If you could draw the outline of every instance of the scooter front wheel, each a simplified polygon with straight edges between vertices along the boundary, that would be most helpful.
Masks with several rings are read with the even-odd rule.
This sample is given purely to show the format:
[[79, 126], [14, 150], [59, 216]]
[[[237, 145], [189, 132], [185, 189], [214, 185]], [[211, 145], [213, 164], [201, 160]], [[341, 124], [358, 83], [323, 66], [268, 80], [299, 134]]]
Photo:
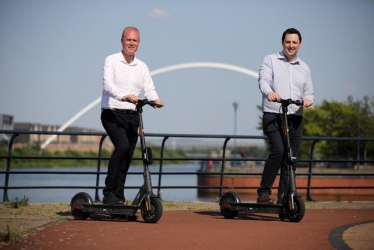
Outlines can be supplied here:
[[[155, 223], [161, 218], [163, 211], [163, 207], [160, 199], [158, 198], [150, 198], [150, 204], [146, 204], [146, 200], [145, 202], [144, 200], [141, 206], [141, 215], [144, 221], [148, 223]], [[147, 212], [147, 206], [149, 207]]]
[[305, 214], [305, 204], [301, 197], [295, 197], [294, 202], [294, 207], [295, 207], [294, 211], [291, 211], [291, 210], [288, 203], [286, 206], [286, 212], [288, 219], [292, 222], [298, 222], [302, 220]]
[[90, 195], [84, 192], [80, 192], [73, 197], [70, 204], [73, 217], [78, 220], [83, 220], [87, 219], [90, 215], [91, 214], [87, 212], [83, 212], [83, 204], [93, 204], [93, 201]]

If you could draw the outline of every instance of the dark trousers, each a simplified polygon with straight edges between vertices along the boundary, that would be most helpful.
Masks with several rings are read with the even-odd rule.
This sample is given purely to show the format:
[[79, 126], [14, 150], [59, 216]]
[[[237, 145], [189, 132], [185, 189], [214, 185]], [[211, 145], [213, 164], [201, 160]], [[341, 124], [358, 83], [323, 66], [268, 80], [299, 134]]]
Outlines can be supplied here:
[[[287, 155], [288, 151], [286, 148], [286, 139], [283, 132], [283, 122], [280, 114], [264, 113], [263, 118], [263, 131], [268, 138], [270, 143], [270, 153], [264, 167], [261, 183], [257, 191], [259, 195], [266, 194], [271, 195], [271, 190], [277, 174], [280, 168], [280, 179], [278, 189], [278, 200], [281, 200], [286, 190], [288, 182], [288, 169], [287, 165], [288, 161]], [[288, 119], [290, 142], [292, 150], [293, 156], [297, 157], [299, 152], [303, 131], [303, 120], [301, 116], [290, 116]]]
[[103, 195], [106, 195], [112, 192], [121, 200], [125, 200], [124, 193], [124, 187], [128, 170], [131, 162], [138, 138], [138, 129], [139, 121], [136, 113], [130, 114], [126, 114], [116, 111], [108, 109], [103, 109], [101, 115], [102, 124], [114, 146], [114, 150], [109, 161], [107, 176], [105, 180], [105, 187], [103, 191]]

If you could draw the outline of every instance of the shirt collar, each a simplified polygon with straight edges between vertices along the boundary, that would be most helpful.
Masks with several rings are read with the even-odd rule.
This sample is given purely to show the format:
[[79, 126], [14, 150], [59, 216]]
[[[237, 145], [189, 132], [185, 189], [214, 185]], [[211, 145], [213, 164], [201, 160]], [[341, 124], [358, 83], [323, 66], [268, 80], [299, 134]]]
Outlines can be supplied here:
[[119, 55], [120, 61], [124, 62], [124, 63], [129, 65], [130, 66], [136, 66], [138, 61], [139, 60], [135, 57], [137, 56], [135, 56], [133, 61], [131, 63], [127, 63], [122, 54], [122, 52], [119, 52], [118, 55]]
[[[283, 51], [279, 52], [277, 55], [278, 59], [282, 60], [287, 62], [287, 61], [284, 55]], [[291, 64], [300, 64], [299, 61], [298, 56], [295, 61], [290, 63]]]

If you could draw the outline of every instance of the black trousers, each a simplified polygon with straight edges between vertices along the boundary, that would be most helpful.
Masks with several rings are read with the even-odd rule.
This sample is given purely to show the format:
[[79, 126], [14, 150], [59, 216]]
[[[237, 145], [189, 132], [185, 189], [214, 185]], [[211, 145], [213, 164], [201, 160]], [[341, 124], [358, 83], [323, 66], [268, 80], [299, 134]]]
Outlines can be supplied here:
[[126, 114], [113, 110], [107, 109], [103, 109], [101, 115], [102, 124], [114, 146], [114, 150], [109, 161], [107, 176], [105, 180], [105, 187], [103, 191], [103, 195], [106, 195], [112, 192], [121, 200], [125, 200], [124, 193], [124, 187], [128, 170], [130, 166], [131, 162], [138, 138], [138, 131], [139, 121], [136, 113]]
[[[270, 153], [265, 164], [260, 185], [257, 191], [258, 195], [267, 194], [271, 195], [271, 189], [274, 183], [276, 176], [280, 168], [280, 179], [278, 189], [278, 200], [281, 200], [286, 191], [288, 180], [287, 154], [288, 152], [286, 148], [286, 139], [283, 133], [283, 122], [280, 114], [268, 113], [264, 113], [263, 118], [263, 131], [268, 138], [270, 143]], [[288, 119], [290, 142], [294, 158], [298, 156], [300, 146], [303, 132], [303, 121], [302, 116], [290, 116]]]

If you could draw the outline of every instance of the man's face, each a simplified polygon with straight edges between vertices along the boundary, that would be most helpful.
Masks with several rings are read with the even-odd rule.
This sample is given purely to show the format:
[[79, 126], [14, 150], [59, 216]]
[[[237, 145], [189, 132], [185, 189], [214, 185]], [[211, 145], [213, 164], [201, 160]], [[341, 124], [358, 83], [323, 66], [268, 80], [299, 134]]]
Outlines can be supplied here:
[[136, 30], [132, 29], [130, 29], [125, 32], [125, 35], [121, 40], [122, 45], [124, 54], [129, 56], [133, 56], [137, 50], [140, 42], [139, 35], [139, 34]]
[[286, 34], [283, 43], [282, 43], [284, 55], [285, 55], [287, 59], [291, 58], [291, 59], [295, 57], [301, 45], [301, 43], [297, 34]]

